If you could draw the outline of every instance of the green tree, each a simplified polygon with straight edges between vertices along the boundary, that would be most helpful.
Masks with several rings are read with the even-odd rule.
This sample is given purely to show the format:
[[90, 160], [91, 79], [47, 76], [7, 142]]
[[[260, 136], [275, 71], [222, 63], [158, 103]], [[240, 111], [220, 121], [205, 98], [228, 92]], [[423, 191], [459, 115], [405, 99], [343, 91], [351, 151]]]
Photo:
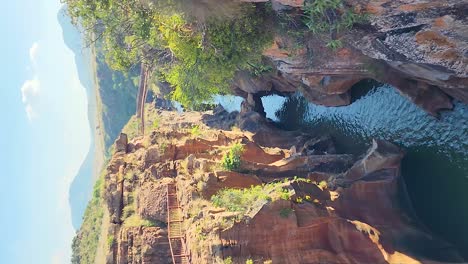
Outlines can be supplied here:
[[[249, 70], [252, 66], [260, 64], [262, 51], [271, 41], [271, 35], [265, 24], [265, 8], [249, 4], [239, 5], [240, 12], [235, 16], [222, 17], [218, 16], [208, 16], [200, 20], [183, 12], [180, 0], [163, 0], [147, 2], [134, 0], [63, 0], [68, 4], [69, 14], [86, 30], [90, 44], [102, 39], [107, 64], [114, 70], [125, 71], [140, 63], [155, 67], [159, 76], [173, 87], [172, 98], [180, 102], [187, 107], [193, 107], [210, 100], [214, 94], [228, 94], [235, 72], [239, 70]], [[210, 1], [209, 6], [215, 5], [215, 1]]]

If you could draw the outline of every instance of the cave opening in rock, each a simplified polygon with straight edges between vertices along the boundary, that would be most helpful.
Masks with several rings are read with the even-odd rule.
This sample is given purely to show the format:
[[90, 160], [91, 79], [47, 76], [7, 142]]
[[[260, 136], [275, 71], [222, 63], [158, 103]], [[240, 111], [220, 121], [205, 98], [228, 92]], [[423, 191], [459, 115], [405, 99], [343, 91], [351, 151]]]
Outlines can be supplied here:
[[372, 90], [383, 85], [383, 84], [373, 79], [363, 79], [357, 83], [352, 86], [349, 92], [350, 92], [351, 98], [351, 103], [352, 103], [359, 99], [363, 97], [367, 94]]
[[[401, 193], [402, 207], [422, 225], [437, 237], [441, 238], [455, 246], [468, 257], [468, 203], [463, 202], [468, 200], [468, 155], [467, 151], [468, 135], [468, 107], [457, 102], [453, 111], [443, 112], [439, 120], [432, 117], [399, 93], [394, 87], [367, 79], [355, 84], [351, 90], [353, 101], [351, 105], [340, 107], [327, 107], [311, 104], [299, 93], [286, 97], [274, 96], [265, 96], [261, 99], [268, 117], [276, 121], [279, 127], [288, 130], [300, 129], [312, 135], [331, 134], [340, 152], [361, 155], [365, 152], [372, 138], [384, 139], [396, 143], [407, 152], [402, 164]], [[431, 248], [431, 245], [417, 245], [417, 241], [412, 242], [415, 253], [430, 255], [434, 259], [450, 262], [450, 256], [446, 256], [443, 249]]]

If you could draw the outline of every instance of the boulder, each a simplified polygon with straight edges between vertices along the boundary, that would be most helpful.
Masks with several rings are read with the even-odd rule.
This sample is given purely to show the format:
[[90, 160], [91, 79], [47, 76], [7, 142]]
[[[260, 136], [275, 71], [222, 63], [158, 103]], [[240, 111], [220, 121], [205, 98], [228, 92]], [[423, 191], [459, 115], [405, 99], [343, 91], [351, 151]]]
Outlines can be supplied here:
[[122, 152], [126, 153], [127, 152], [128, 138], [126, 134], [122, 133], [121, 132], [118, 138], [115, 142], [115, 151], [118, 152]]
[[355, 181], [367, 176], [374, 172], [387, 169], [399, 170], [401, 160], [404, 156], [404, 152], [392, 143], [380, 140], [373, 139], [372, 146], [368, 151], [364, 158], [354, 164], [352, 168], [348, 171], [346, 173], [344, 177], [348, 180]]
[[167, 231], [159, 227], [131, 227], [127, 228], [121, 228], [118, 239], [117, 251], [115, 261], [114, 263], [139, 263], [143, 264], [164, 263], [171, 263], [172, 260], [167, 235]]
[[161, 182], [155, 182], [151, 181], [149, 182], [145, 182], [140, 188], [137, 195], [136, 200], [136, 210], [139, 216], [143, 219], [145, 219], [162, 222], [167, 222], [167, 208], [166, 185]]

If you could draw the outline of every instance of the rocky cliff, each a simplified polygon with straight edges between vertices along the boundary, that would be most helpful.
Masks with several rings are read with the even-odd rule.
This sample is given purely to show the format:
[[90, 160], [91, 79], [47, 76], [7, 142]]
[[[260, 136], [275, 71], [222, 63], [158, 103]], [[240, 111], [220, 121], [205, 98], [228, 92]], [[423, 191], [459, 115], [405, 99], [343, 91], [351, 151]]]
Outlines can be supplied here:
[[[158, 122], [146, 136], [129, 138], [123, 133], [115, 144], [115, 152], [108, 165], [104, 186], [104, 197], [110, 216], [108, 234], [109, 250], [106, 263], [172, 263], [168, 232], [167, 186], [175, 184], [181, 212], [181, 234], [191, 263], [271, 263], [441, 263], [445, 261], [462, 262], [458, 252], [449, 244], [434, 236], [411, 217], [411, 213], [402, 209], [401, 201], [405, 196], [400, 184], [400, 162], [405, 153], [389, 142], [374, 140], [371, 148], [360, 157], [336, 152], [333, 140], [325, 135], [316, 138], [297, 132], [288, 132], [277, 129], [259, 114], [250, 110], [245, 102], [241, 113], [229, 113], [218, 107], [214, 111], [181, 113], [149, 108], [147, 122]], [[242, 145], [238, 166], [227, 169], [225, 162], [235, 144]], [[223, 201], [223, 193], [231, 195]]]
[[[467, 23], [468, 1], [449, 0], [435, 1], [391, 1], [347, 0], [343, 1], [344, 6], [356, 13], [367, 17], [367, 21], [355, 24], [352, 29], [334, 33], [334, 38], [343, 44], [334, 50], [327, 47], [327, 38], [303, 28], [302, 22], [304, 1], [277, 0], [272, 2], [279, 19], [288, 18], [286, 30], [277, 30], [274, 44], [264, 52], [275, 67], [275, 71], [259, 78], [253, 78], [243, 73], [238, 74], [236, 83], [233, 88], [238, 94], [245, 97], [249, 93], [259, 94], [278, 93], [282, 94], [300, 91], [313, 103], [329, 106], [338, 106], [351, 104], [351, 87], [363, 79], [372, 79], [391, 84], [404, 95], [432, 115], [436, 115], [440, 110], [453, 108], [452, 100], [458, 100], [468, 104], [468, 60]], [[303, 35], [298, 41], [297, 34]]]
[[[446, 0], [434, 1], [343, 0], [341, 7], [324, 13], [333, 19], [349, 10], [366, 18], [348, 29], [334, 32], [331, 37], [313, 33], [303, 22], [305, 1], [301, 0], [244, 0], [248, 2], [271, 2], [272, 18], [265, 27], [272, 27], [274, 42], [264, 53], [266, 67], [257, 74], [238, 71], [232, 87], [233, 92], [245, 98], [240, 112], [229, 113], [218, 107], [212, 111], [179, 113], [150, 107], [146, 114], [146, 136], [138, 136], [138, 122], [131, 121], [115, 143], [115, 152], [109, 162], [105, 175], [102, 195], [109, 215], [106, 226], [108, 249], [106, 263], [172, 263], [172, 248], [169, 218], [177, 215], [180, 232], [177, 236], [191, 263], [429, 263], [464, 262], [455, 248], [434, 235], [417, 221], [407, 205], [404, 183], [400, 179], [400, 167], [404, 152], [391, 143], [374, 139], [369, 150], [360, 156], [337, 152], [333, 139], [325, 134], [315, 137], [303, 133], [279, 130], [265, 118], [261, 97], [273, 93], [283, 95], [300, 91], [311, 102], [327, 106], [340, 106], [352, 104], [352, 91], [361, 80], [372, 79], [390, 84], [431, 115], [437, 116], [441, 110], [452, 108], [454, 99], [468, 104], [467, 31], [467, 1]], [[168, 211], [169, 191], [173, 186], [181, 212]], [[332, 49], [329, 41], [335, 41]]]

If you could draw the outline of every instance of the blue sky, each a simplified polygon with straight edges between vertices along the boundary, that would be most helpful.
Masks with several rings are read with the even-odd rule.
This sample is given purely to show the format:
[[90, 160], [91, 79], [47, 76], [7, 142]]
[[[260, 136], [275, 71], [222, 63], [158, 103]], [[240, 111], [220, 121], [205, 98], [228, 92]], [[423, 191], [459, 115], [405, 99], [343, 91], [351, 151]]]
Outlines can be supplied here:
[[2, 38], [0, 45], [0, 68], [2, 80], [0, 112], [2, 123], [0, 130], [0, 155], [2, 167], [0, 174], [1, 185], [0, 198], [0, 263], [29, 264], [34, 263], [43, 264], [69, 263], [71, 240], [74, 234], [71, 224], [68, 197], [69, 184], [77, 172], [87, 153], [90, 142], [90, 132], [87, 116], [87, 100], [85, 90], [79, 83], [72, 53], [63, 42], [61, 29], [56, 17], [60, 6], [59, 0], [16, 0], [3, 3], [3, 13], [0, 17], [0, 31]]

